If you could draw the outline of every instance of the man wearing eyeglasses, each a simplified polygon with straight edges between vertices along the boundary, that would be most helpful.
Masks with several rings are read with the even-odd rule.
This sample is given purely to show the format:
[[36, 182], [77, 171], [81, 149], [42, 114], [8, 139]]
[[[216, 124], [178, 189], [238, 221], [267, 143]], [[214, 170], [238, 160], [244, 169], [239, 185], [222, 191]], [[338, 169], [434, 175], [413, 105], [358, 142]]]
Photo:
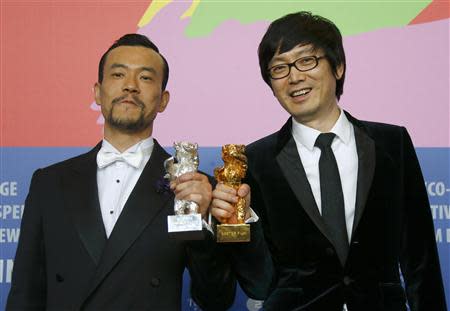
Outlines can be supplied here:
[[[279, 131], [249, 145], [247, 149], [248, 163], [247, 182], [251, 188], [251, 207], [259, 216], [275, 267], [275, 278], [263, 310], [359, 310], [406, 310], [407, 303], [412, 311], [424, 310], [445, 311], [446, 306], [432, 219], [421, 170], [410, 137], [404, 127], [358, 120], [340, 108], [338, 101], [343, 92], [346, 64], [341, 34], [335, 25], [327, 19], [303, 11], [282, 17], [271, 24], [259, 45], [259, 60], [262, 76], [281, 105], [291, 116]], [[220, 184], [214, 192], [212, 214], [218, 219], [230, 217], [230, 208], [224, 201], [231, 201], [236, 194]]]

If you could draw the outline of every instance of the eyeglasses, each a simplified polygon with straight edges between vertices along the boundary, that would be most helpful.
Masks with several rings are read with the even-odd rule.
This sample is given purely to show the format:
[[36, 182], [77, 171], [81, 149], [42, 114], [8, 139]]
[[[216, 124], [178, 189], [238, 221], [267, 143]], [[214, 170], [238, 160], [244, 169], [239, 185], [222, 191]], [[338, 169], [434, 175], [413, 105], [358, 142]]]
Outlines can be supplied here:
[[319, 60], [327, 56], [308, 56], [304, 57], [298, 59], [291, 63], [286, 64], [282, 64], [276, 65], [268, 69], [269, 76], [273, 79], [281, 79], [286, 77], [290, 74], [292, 65], [300, 72], [305, 72], [313, 69], [318, 66]]

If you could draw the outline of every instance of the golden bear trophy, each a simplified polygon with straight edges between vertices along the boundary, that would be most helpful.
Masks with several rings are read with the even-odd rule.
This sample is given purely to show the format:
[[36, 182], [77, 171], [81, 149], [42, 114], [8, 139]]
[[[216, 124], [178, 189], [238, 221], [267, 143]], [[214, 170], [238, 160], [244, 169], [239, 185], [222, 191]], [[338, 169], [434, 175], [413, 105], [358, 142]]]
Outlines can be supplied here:
[[[214, 169], [214, 174], [217, 181], [233, 188], [237, 191], [241, 184], [241, 180], [245, 177], [247, 168], [247, 159], [245, 155], [245, 145], [241, 145], [227, 144], [222, 147], [222, 158], [225, 166]], [[217, 242], [250, 242], [250, 225], [245, 223], [245, 207], [246, 203], [244, 198], [239, 198], [238, 202], [234, 205], [236, 216], [233, 221], [227, 220], [227, 222], [217, 225], [216, 230], [217, 238]]]

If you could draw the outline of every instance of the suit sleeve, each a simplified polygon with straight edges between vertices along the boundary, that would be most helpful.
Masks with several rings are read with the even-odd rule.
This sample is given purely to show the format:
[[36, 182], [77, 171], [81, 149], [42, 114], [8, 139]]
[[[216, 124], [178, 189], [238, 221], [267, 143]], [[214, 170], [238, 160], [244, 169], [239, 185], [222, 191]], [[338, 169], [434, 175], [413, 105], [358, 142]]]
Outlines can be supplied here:
[[[205, 241], [190, 242], [188, 249], [188, 267], [191, 277], [191, 295], [198, 305], [204, 310], [227, 310], [234, 302], [237, 279], [243, 291], [251, 298], [262, 300], [266, 298], [271, 284], [273, 267], [270, 254], [265, 242], [261, 224], [261, 219], [257, 222], [251, 224], [251, 241], [247, 243], [216, 243], [215, 236], [207, 232]], [[253, 199], [258, 197], [256, 188], [252, 190], [252, 206], [257, 203]]]
[[[191, 296], [200, 308], [205, 311], [216, 311], [227, 310], [232, 304], [235, 298], [236, 286], [236, 279], [232, 272], [230, 264], [223, 247], [215, 242], [215, 237], [207, 229], [203, 229], [204, 236], [204, 240], [188, 242], [186, 247], [187, 257], [187, 267], [189, 271], [191, 279], [191, 287], [190, 285]], [[217, 182], [210, 176], [205, 174], [214, 188]]]
[[272, 284], [273, 272], [273, 267], [272, 258], [268, 248], [263, 230], [263, 223], [266, 218], [264, 212], [265, 211], [261, 194], [259, 188], [250, 171], [248, 171], [246, 181], [251, 187], [251, 206], [254, 210], [260, 219], [256, 222], [251, 224], [251, 238], [249, 243], [229, 243], [225, 246], [229, 255], [233, 271], [236, 276], [243, 291], [251, 298], [264, 301], [267, 297]]
[[232, 304], [234, 300], [236, 288], [236, 280], [232, 272], [229, 261], [222, 247], [215, 242], [215, 237], [204, 228], [205, 240], [201, 241], [193, 241], [189, 242], [187, 247], [188, 267], [191, 279], [191, 295], [194, 300], [200, 307], [203, 311], [216, 311], [227, 310]]
[[424, 311], [426, 310], [443, 311], [447, 310], [443, 285], [438, 255], [435, 238], [435, 234], [432, 217], [424, 181], [417, 157], [410, 137], [404, 127], [402, 137], [403, 156], [402, 161], [404, 178], [403, 181], [403, 189], [405, 216], [400, 263], [405, 282], [408, 302], [412, 311]]
[[22, 221], [19, 241], [16, 253], [12, 277], [11, 289], [7, 301], [6, 310], [44, 310], [46, 306], [46, 276], [45, 257], [43, 241], [42, 222], [40, 196], [42, 192], [40, 188], [41, 184], [40, 169], [34, 173], [31, 181], [30, 190], [25, 202], [25, 207]]

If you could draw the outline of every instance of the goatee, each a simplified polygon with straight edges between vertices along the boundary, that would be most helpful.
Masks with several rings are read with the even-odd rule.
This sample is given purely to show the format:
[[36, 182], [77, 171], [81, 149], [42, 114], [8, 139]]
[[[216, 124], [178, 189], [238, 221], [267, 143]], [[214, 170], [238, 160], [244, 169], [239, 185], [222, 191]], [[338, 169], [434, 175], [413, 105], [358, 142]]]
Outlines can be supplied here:
[[120, 97], [116, 98], [112, 101], [112, 108], [109, 112], [105, 119], [105, 123], [106, 122], [113, 127], [119, 130], [130, 133], [139, 132], [151, 125], [151, 121], [147, 123], [144, 117], [144, 110], [145, 106], [143, 102], [138, 98], [136, 96], [132, 96], [134, 102], [140, 109], [140, 113], [138, 119], [132, 120], [134, 119], [123, 119], [119, 117], [114, 117], [114, 109], [118, 103], [125, 99], [129, 95], [125, 95]]

